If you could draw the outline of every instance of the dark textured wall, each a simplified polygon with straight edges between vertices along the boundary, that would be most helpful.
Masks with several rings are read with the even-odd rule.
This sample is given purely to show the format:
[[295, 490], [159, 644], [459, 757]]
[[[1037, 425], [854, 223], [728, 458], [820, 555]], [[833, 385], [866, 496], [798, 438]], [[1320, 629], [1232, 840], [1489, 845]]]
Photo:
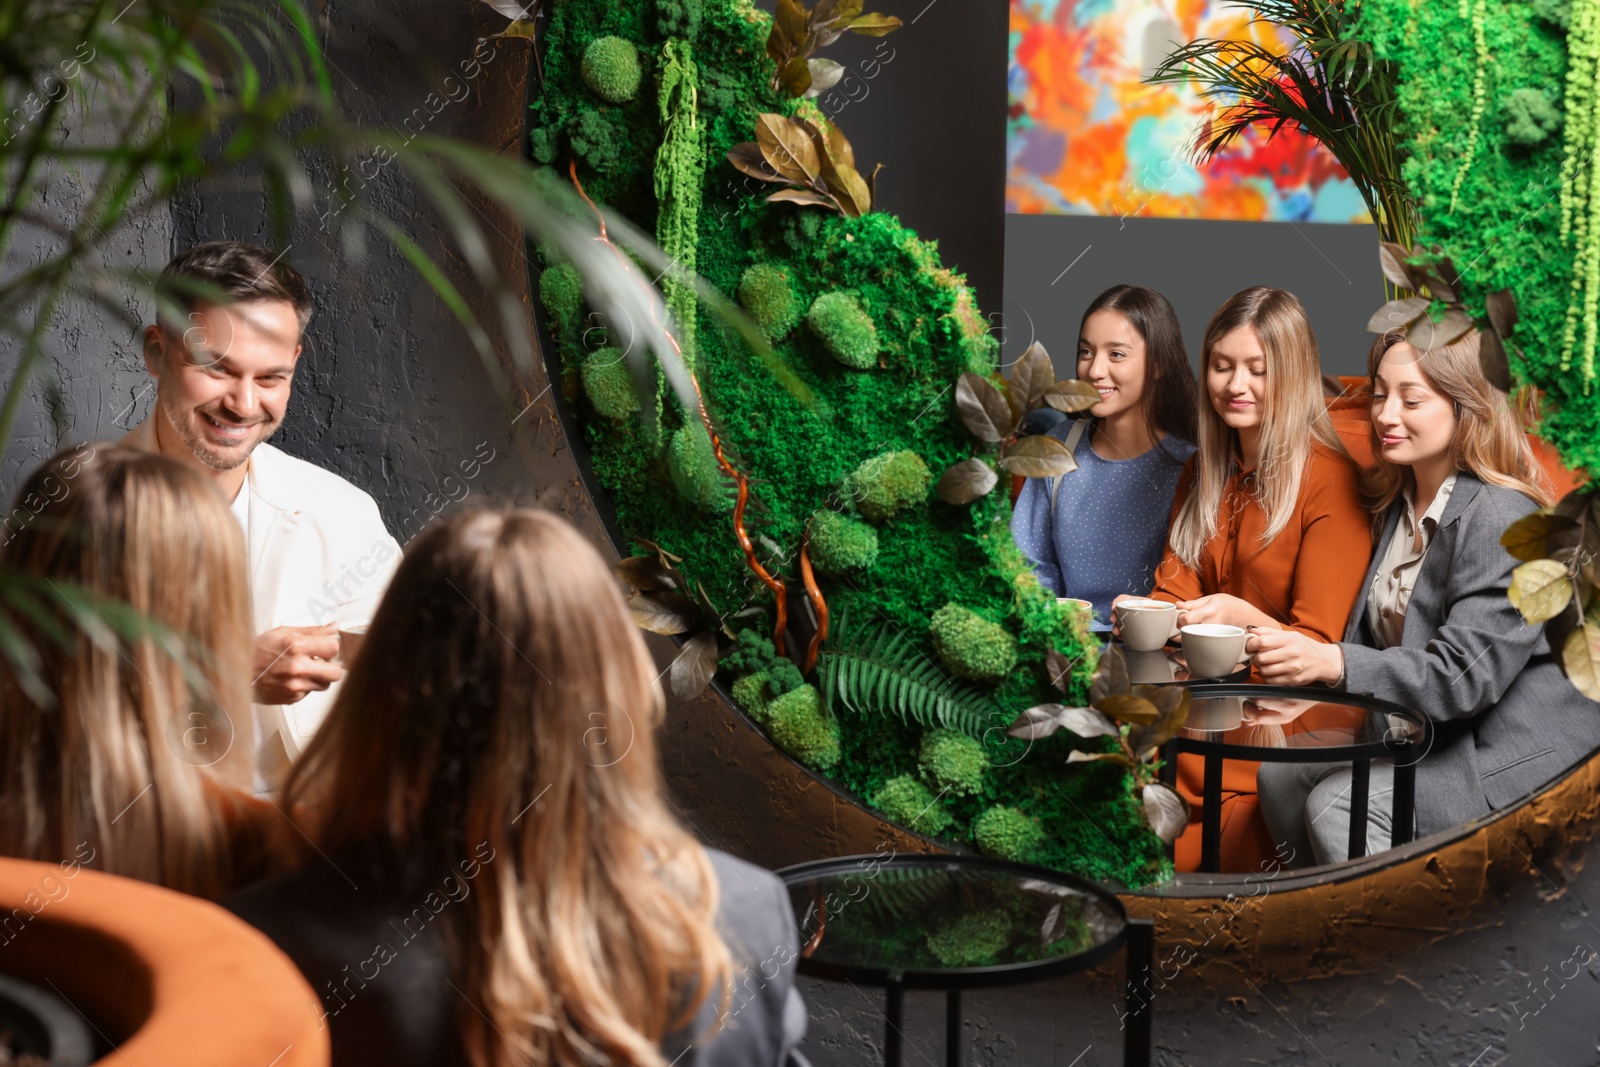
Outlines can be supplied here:
[[[1541, 837], [1487, 827], [1467, 847], [1485, 851], [1483, 864], [1419, 860], [1405, 882], [1359, 879], [1336, 899], [1238, 888], [1235, 900], [1205, 904], [1233, 915], [1214, 939], [1198, 932], [1193, 914], [1154, 900], [1136, 906], [1158, 917], [1158, 960], [1182, 940], [1195, 956], [1155, 998], [1158, 1062], [1166, 1064], [1573, 1065], [1600, 1063], [1600, 963], [1587, 962], [1587, 946], [1600, 947], [1591, 901], [1600, 900], [1600, 873], [1585, 865], [1593, 819], [1554, 808], [1534, 813]], [[395, 256], [376, 251], [361, 265], [341, 261], [311, 219], [293, 234], [289, 255], [315, 282], [321, 303], [288, 422], [275, 443], [339, 472], [372, 492], [401, 539], [438, 501], [466, 490], [465, 502], [538, 504], [564, 513], [612, 554], [565, 439], [542, 368], [508, 369], [517, 390], [508, 410], [448, 313]], [[674, 805], [708, 841], [770, 865], [871, 848], [890, 832], [768, 746], [727, 704], [706, 699], [670, 709], [661, 746]], [[329, 8], [325, 48], [346, 105], [371, 124], [400, 125], [498, 20], [477, 4], [365, 0]], [[967, 1063], [1085, 1066], [1120, 1063], [1118, 979], [1108, 972], [968, 998]], [[504, 42], [465, 100], [431, 116], [429, 130], [473, 138], [507, 153], [518, 152], [527, 65], [525, 45]], [[806, 1050], [818, 1067], [879, 1063], [881, 994], [869, 989], [805, 981], [813, 1028]], [[110, 417], [138, 391], [139, 379], [84, 327], [89, 342], [61, 345], [61, 379], [73, 383], [74, 437], [104, 435]], [[176, 241], [262, 235], [259, 207], [252, 199], [203, 191], [178, 206]], [[384, 174], [378, 194], [443, 261], [481, 311], [487, 307], [412, 190]], [[908, 1009], [908, 1064], [941, 1062], [942, 1001], [913, 994]], [[508, 220], [479, 205], [501, 236], [492, 251], [506, 271], [523, 271], [522, 237]], [[937, 143], [945, 132], [912, 109], [891, 131], [908, 142]], [[486, 440], [497, 456], [465, 487], [455, 466]], [[169, 253], [159, 226], [129, 247], [155, 269]], [[938, 0], [932, 11], [968, 12], [1000, 0]], [[962, 205], [916, 223], [935, 239]], [[877, 5], [910, 18], [926, 1]], [[122, 369], [105, 386], [108, 357]], [[1573, 970], [1574, 948], [1583, 945], [1585, 963]], [[673, 647], [655, 644], [664, 666]], [[918, 846], [892, 834], [895, 848]]]

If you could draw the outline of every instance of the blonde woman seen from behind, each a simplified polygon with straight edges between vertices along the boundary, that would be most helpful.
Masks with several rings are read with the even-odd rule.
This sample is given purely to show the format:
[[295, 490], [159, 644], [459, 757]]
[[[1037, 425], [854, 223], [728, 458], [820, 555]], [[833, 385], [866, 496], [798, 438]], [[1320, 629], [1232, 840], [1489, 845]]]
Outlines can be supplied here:
[[68, 861], [213, 898], [270, 872], [275, 812], [220, 780], [249, 781], [251, 630], [242, 532], [222, 499], [200, 476], [167, 458], [101, 443], [62, 451], [34, 472], [22, 486], [11, 516], [29, 516], [0, 548], [0, 564], [37, 610], [22, 610], [14, 600], [0, 608], [6, 624], [38, 657], [32, 678], [6, 657], [0, 665], [0, 854], [37, 860]]
[[473, 510], [436, 522], [409, 546], [329, 716], [286, 784], [287, 803], [305, 812], [317, 848], [305, 868], [233, 899], [228, 906], [280, 943], [318, 991], [333, 1039], [334, 1063], [449, 1064], [774, 1065], [784, 1063], [804, 1030], [804, 1008], [792, 984], [798, 944], [787, 892], [774, 875], [700, 846], [676, 820], [664, 795], [653, 736], [664, 708], [656, 670], [607, 566], [571, 525], [546, 512]]

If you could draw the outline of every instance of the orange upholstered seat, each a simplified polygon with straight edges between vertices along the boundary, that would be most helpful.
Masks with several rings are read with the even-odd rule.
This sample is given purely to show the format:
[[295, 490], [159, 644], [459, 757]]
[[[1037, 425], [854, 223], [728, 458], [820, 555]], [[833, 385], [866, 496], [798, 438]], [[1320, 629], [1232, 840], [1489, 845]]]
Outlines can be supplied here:
[[329, 1038], [316, 996], [290, 960], [263, 935], [214, 904], [142, 882], [97, 872], [74, 864], [0, 859], [0, 971], [62, 996], [87, 1017], [104, 1040], [119, 1046], [101, 1065], [154, 1064], [173, 1067], [323, 1067], [330, 1063]]

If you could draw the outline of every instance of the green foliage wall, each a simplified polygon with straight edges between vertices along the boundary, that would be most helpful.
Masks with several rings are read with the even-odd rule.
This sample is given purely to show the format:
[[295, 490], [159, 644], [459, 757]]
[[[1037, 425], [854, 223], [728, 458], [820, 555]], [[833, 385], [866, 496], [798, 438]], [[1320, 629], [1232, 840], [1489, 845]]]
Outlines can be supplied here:
[[[798, 591], [797, 553], [809, 518], [823, 507], [856, 517], [848, 476], [873, 456], [912, 451], [935, 473], [972, 454], [974, 442], [952, 417], [954, 384], [962, 371], [993, 374], [997, 350], [963, 280], [941, 266], [936, 248], [878, 210], [854, 219], [818, 208], [764, 201], [771, 188], [741, 176], [724, 159], [733, 145], [751, 140], [758, 113], [792, 114], [809, 105], [774, 94], [765, 46], [771, 22], [744, 0], [561, 0], [552, 8], [531, 147], [548, 180], [565, 180], [571, 158], [590, 197], [651, 230], [725, 294], [735, 297], [748, 270], [766, 264], [762, 300], [769, 300], [775, 271], [793, 288], [775, 348], [806, 390], [789, 391], [719, 321], [700, 312], [693, 323], [694, 363], [712, 417], [734, 464], [750, 476], [753, 501], [746, 521], [763, 559]], [[1109, 766], [1065, 767], [1072, 740], [1064, 735], [1028, 745], [1005, 735], [1004, 728], [1023, 708], [1062, 697], [1047, 686], [1042, 662], [1051, 647], [1077, 662], [1073, 698], [1081, 703], [1094, 656], [1087, 636], [1038, 584], [1009, 536], [1010, 504], [998, 491], [969, 507], [953, 507], [932, 496], [874, 525], [878, 548], [870, 566], [820, 578], [834, 620], [893, 627], [920, 658], [934, 656], [929, 618], [952, 602], [1003, 628], [1016, 645], [1016, 664], [987, 693], [989, 720], [974, 731], [989, 764], [966, 792], [933, 791], [940, 814], [917, 823], [971, 847], [973, 821], [997, 804], [1014, 808], [1043, 828], [1028, 858], [1071, 872], [1133, 884], [1148, 882], [1168, 869], [1163, 847], [1146, 825], [1125, 773]], [[771, 631], [773, 599], [748, 569], [733, 533], [730, 495], [680, 495], [669, 468], [672, 434], [696, 419], [665, 397], [661, 432], [651, 435], [641, 419], [618, 420], [596, 411], [583, 386], [584, 357], [606, 340], [603, 324], [573, 321], [558, 283], [547, 311], [565, 374], [566, 399], [582, 420], [597, 477], [610, 492], [621, 529], [683, 558], [682, 570], [702, 586], [726, 625]], [[809, 726], [804, 754], [861, 798], [881, 797], [901, 817], [929, 727], [912, 718], [859, 711], [834, 699], [823, 705], [840, 738], [837, 760]], [[814, 327], [788, 324], [829, 294], [842, 294], [870, 317], [877, 353], [861, 367], [840, 362]], [[644, 82], [630, 99], [606, 102], [586, 86], [581, 63], [591, 41], [619, 37], [637, 46]], [[748, 682], [738, 689], [772, 730], [770, 691]], [[704, 176], [697, 200], [683, 188], [699, 163]], [[686, 301], [669, 289], [672, 310], [687, 313]], [[872, 145], [857, 144], [858, 159], [872, 160]], [[835, 296], [823, 308], [848, 306]]]
[[1560, 236], [1563, 136], [1551, 119], [1559, 121], [1568, 65], [1566, 25], [1572, 6], [1548, 0], [1463, 0], [1363, 0], [1363, 29], [1380, 56], [1400, 63], [1400, 132], [1407, 154], [1403, 174], [1421, 209], [1420, 243], [1440, 244], [1462, 272], [1468, 310], [1481, 319], [1486, 294], [1505, 287], [1514, 291], [1520, 318], [1512, 339], [1521, 356], [1512, 355], [1513, 373], [1546, 393], [1546, 418], [1541, 431], [1571, 467], [1600, 473], [1600, 395], [1575, 363], [1563, 369], [1563, 342], [1573, 290], [1573, 248]]

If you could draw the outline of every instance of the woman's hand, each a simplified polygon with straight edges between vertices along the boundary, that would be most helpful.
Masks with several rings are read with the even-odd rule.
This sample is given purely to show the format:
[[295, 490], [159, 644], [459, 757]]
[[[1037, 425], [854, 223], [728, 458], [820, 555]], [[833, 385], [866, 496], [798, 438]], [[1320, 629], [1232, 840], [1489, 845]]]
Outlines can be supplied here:
[[1222, 624], [1238, 626], [1242, 628], [1262, 623], [1266, 618], [1257, 608], [1242, 599], [1229, 594], [1215, 594], [1177, 603], [1179, 613], [1177, 621], [1179, 626], [1203, 624]]
[[1113, 635], [1120, 638], [1120, 620], [1118, 614], [1118, 603], [1128, 600], [1150, 599], [1133, 594], [1121, 594], [1114, 598], [1110, 606], [1112, 630]]
[[1306, 685], [1315, 683], [1336, 684], [1343, 671], [1343, 655], [1339, 645], [1318, 642], [1297, 631], [1252, 627], [1252, 636], [1246, 641], [1246, 650], [1253, 655], [1253, 665], [1267, 683], [1283, 685]]

